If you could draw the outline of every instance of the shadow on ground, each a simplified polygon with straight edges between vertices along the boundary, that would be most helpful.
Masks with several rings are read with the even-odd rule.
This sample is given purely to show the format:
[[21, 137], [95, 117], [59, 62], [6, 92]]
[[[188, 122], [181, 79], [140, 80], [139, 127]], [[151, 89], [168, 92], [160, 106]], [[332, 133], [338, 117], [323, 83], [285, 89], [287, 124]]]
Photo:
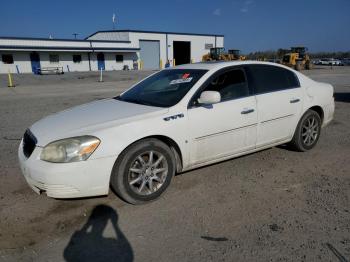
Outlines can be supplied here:
[[[133, 261], [134, 256], [132, 248], [127, 239], [118, 226], [118, 213], [112, 208], [105, 205], [98, 205], [93, 210], [87, 222], [81, 229], [74, 232], [63, 254], [65, 260], [69, 262], [72, 261], [105, 261], [128, 262]], [[107, 225], [108, 221], [110, 221], [114, 230], [113, 234], [116, 238], [103, 237], [103, 233]]]
[[340, 102], [345, 102], [350, 103], [350, 93], [345, 93], [345, 92], [343, 93], [334, 93], [334, 95], [335, 101]]

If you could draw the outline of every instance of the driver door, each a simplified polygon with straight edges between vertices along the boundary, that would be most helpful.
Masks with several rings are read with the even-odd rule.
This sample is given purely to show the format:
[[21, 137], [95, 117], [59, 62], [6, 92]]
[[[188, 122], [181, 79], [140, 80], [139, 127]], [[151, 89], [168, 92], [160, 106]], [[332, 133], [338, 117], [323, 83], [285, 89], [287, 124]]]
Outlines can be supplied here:
[[[255, 97], [249, 89], [244, 69], [235, 67], [214, 75], [194, 97], [190, 103], [188, 111], [188, 129], [190, 140], [190, 161], [192, 165], [195, 165], [215, 160], [217, 160], [247, 151], [255, 148], [257, 129], [257, 114]], [[221, 97], [221, 102], [210, 105], [202, 105], [197, 102], [202, 91], [216, 91], [220, 93]]]

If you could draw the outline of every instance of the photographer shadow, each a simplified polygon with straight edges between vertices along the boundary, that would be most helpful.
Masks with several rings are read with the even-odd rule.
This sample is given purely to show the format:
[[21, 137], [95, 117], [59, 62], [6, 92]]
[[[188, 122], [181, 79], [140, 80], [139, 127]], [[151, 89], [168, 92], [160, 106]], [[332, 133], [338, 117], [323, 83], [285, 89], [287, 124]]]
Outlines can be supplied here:
[[[123, 262], [128, 262], [133, 261], [133, 251], [131, 246], [127, 239], [118, 226], [118, 213], [112, 208], [105, 205], [98, 205], [93, 210], [86, 224], [81, 229], [74, 232], [63, 254], [65, 260], [69, 262], [72, 261], [102, 261], [106, 262], [110, 261]], [[111, 221], [114, 232], [117, 238], [104, 237], [103, 232], [107, 225], [108, 221]]]

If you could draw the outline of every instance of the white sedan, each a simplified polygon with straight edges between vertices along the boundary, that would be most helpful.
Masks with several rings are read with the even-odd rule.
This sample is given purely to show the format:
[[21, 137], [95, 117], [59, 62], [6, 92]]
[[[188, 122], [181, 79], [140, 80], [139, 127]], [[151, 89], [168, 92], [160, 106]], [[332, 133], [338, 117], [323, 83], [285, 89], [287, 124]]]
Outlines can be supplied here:
[[307, 151], [315, 146], [320, 136], [321, 128], [329, 123], [333, 118], [334, 109], [333, 88], [330, 84], [317, 82], [287, 67], [273, 63], [249, 61], [237, 61], [233, 62], [214, 62], [183, 65], [160, 71], [139, 82], [119, 96], [82, 105], [51, 115], [33, 124], [25, 133], [19, 147], [19, 162], [25, 178], [30, 186], [38, 193], [45, 192], [48, 196], [56, 198], [70, 198], [103, 195], [108, 194], [110, 186], [124, 200], [133, 204], [138, 204], [155, 199], [161, 195], [169, 185], [174, 174], [286, 143], [298, 151]]
[[322, 59], [317, 61], [316, 64], [321, 65], [334, 65], [338, 66], [342, 65], [342, 62], [339, 60], [331, 58], [325, 58], [327, 59]]

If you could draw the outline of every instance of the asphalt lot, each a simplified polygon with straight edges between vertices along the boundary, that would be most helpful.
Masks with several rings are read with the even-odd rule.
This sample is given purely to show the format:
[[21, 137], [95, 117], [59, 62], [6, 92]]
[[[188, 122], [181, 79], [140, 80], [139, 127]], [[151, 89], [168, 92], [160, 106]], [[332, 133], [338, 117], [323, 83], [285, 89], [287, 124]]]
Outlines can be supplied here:
[[88, 101], [114, 96], [150, 72], [107, 72], [102, 83], [97, 82], [99, 73], [66, 74], [62, 76], [37, 76], [27, 75], [15, 76], [16, 87], [11, 89], [6, 86], [6, 76], [0, 75], [0, 257], [0, 261], [76, 261], [76, 253], [84, 253], [89, 261], [350, 261], [350, 67], [321, 67], [305, 73], [315, 80], [331, 83], [335, 86], [336, 111], [334, 121], [322, 131], [319, 143], [312, 151], [304, 153], [293, 152], [282, 147], [278, 147], [177, 175], [163, 197], [157, 201], [141, 206], [130, 206], [119, 199], [111, 192], [107, 197], [73, 200], [58, 200], [37, 195], [28, 187], [21, 174], [17, 162], [17, 150], [20, 138], [28, 126], [44, 116]]

